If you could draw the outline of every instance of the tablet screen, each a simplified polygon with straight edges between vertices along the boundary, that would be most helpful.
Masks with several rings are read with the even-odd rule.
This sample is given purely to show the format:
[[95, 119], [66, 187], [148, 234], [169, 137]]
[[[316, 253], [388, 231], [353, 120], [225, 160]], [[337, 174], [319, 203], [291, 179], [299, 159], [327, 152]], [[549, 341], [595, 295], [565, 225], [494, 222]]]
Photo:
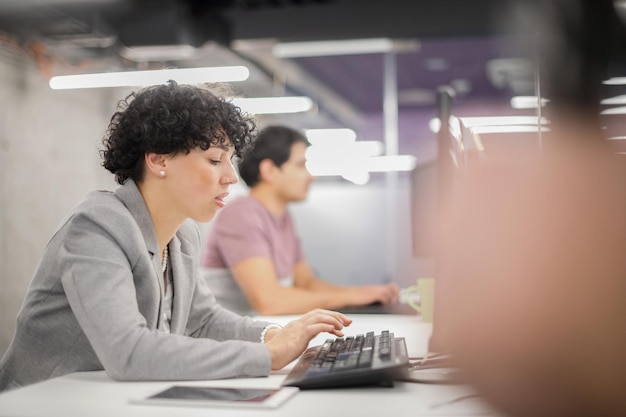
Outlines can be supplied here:
[[297, 389], [293, 390], [286, 387], [271, 389], [243, 388], [223, 388], [196, 386], [189, 386], [175, 385], [136, 402], [147, 404], [184, 405], [199, 406], [232, 406], [266, 408], [272, 408], [277, 407], [298, 391]]

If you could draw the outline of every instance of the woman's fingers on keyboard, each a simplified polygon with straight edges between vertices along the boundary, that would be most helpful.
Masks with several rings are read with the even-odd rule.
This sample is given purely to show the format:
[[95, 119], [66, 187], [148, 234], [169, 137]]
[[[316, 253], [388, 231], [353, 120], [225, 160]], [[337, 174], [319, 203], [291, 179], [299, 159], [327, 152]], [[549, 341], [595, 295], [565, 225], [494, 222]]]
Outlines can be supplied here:
[[334, 324], [335, 328], [340, 329], [351, 324], [352, 320], [343, 314], [335, 311], [320, 309], [315, 309], [304, 315], [301, 319], [308, 320], [311, 322], [321, 322], [325, 323]]
[[320, 309], [315, 309], [305, 314], [299, 318], [287, 324], [281, 332], [286, 336], [290, 334], [300, 337], [307, 338], [306, 343], [318, 334], [322, 332], [327, 332], [335, 334], [343, 329], [343, 327], [347, 326], [353, 321], [341, 313], [333, 311]]
[[279, 369], [300, 355], [308, 346], [310, 341], [319, 334], [325, 332], [332, 334], [338, 337], [343, 337], [344, 335], [342, 331], [343, 327], [351, 323], [351, 319], [340, 313], [327, 310], [321, 310], [317, 309], [305, 314], [298, 319], [292, 321], [274, 335], [271, 339], [265, 343], [268, 348], [272, 359], [272, 369]]
[[343, 335], [342, 328], [351, 324], [352, 320], [343, 314], [338, 312], [320, 309], [315, 309], [304, 315], [299, 319], [292, 322], [294, 327], [298, 327], [298, 333], [305, 336], [307, 339], [307, 343], [320, 333], [327, 332], [341, 337]]

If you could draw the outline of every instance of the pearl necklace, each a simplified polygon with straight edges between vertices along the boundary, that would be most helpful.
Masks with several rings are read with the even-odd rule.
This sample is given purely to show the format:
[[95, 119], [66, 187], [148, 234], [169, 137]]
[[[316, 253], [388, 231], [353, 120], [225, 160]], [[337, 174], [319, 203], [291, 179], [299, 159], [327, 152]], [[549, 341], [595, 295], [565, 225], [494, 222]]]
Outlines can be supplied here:
[[165, 273], [168, 263], [168, 254], [169, 256], [168, 250], [168, 246], [166, 245], [164, 250], [163, 253], [162, 262], [161, 264], [162, 268], [162, 272]]

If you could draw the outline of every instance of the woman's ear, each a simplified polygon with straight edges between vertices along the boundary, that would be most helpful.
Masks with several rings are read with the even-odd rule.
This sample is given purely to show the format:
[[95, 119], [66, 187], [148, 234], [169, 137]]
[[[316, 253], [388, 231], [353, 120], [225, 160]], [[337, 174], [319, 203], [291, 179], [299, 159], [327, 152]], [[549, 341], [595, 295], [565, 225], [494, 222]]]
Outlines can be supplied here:
[[162, 177], [166, 176], [166, 159], [164, 155], [155, 153], [146, 153], [145, 156], [146, 171], [154, 175]]

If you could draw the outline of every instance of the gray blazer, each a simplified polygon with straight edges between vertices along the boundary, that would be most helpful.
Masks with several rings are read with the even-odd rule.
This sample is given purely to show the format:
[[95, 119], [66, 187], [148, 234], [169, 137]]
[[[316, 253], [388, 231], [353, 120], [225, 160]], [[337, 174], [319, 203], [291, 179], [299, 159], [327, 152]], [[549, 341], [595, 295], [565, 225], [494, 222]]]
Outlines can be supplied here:
[[9, 348], [0, 361], [0, 391], [78, 371], [105, 370], [111, 378], [119, 380], [189, 380], [268, 375], [271, 369], [271, 360], [267, 348], [259, 342], [262, 329], [268, 324], [232, 313], [217, 304], [205, 281], [199, 279], [201, 236], [197, 225], [191, 220], [183, 225], [169, 244], [174, 293], [170, 334], [157, 330], [162, 313], [163, 283], [158, 246], [147, 207], [135, 183], [130, 179], [115, 192], [93, 191], [69, 213], [51, 239], [36, 270], [17, 318], [16, 331]]

